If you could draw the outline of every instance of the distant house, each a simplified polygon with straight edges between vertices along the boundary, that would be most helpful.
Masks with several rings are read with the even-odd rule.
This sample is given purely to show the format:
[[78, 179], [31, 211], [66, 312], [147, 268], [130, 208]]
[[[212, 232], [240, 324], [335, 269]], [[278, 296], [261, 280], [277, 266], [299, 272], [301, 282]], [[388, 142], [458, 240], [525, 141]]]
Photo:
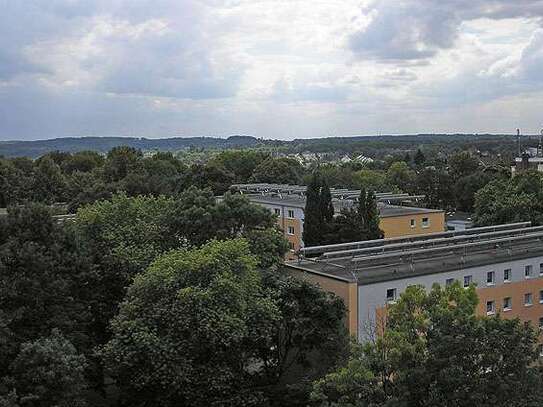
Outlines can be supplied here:
[[359, 155], [352, 161], [360, 162], [358, 163], [367, 164], [372, 163], [375, 161], [371, 158], [363, 155]]

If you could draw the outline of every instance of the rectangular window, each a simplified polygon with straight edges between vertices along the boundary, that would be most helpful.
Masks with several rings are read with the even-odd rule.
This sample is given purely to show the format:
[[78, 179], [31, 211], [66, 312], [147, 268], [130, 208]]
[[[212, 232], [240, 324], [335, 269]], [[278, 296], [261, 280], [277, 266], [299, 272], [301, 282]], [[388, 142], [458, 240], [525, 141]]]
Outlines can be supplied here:
[[446, 280], [446, 286], [451, 286], [454, 282], [454, 278], [450, 278]]
[[508, 311], [512, 309], [512, 302], [511, 297], [507, 297], [503, 299], [503, 309], [504, 311]]
[[540, 263], [540, 271], [539, 269], [540, 276], [543, 276], [543, 263]]
[[391, 288], [393, 289], [387, 289], [386, 294], [386, 298], [387, 302], [394, 302], [396, 299], [396, 294], [397, 292], [395, 288]]
[[288, 213], [288, 217], [290, 218], [294, 218], [294, 210], [290, 210], [289, 208]]
[[275, 208], [274, 211], [275, 215], [280, 216], [281, 212], [281, 210], [277, 208]]
[[511, 280], [511, 269], [505, 269], [504, 272], [504, 278], [503, 276], [504, 282], [510, 282]]
[[524, 305], [527, 306], [531, 306], [533, 303], [532, 293], [526, 293], [524, 296]]
[[533, 269], [532, 265], [526, 265], [525, 268], [525, 276], [526, 278], [530, 278], [532, 275], [532, 269]]
[[288, 244], [290, 249], [293, 250], [294, 250], [294, 243], [289, 241]]
[[493, 301], [487, 301], [486, 305], [487, 315], [491, 315], [495, 313], [495, 302]]
[[464, 287], [469, 287], [469, 286], [472, 282], [472, 276], [470, 275], [466, 275], [468, 276], [464, 276]]
[[429, 226], [430, 224], [429, 219], [430, 218], [424, 217], [426, 218], [422, 218], [421, 226], [424, 228], [430, 227]]
[[295, 234], [295, 230], [293, 226], [288, 226], [288, 233], [289, 235], [293, 235]]
[[540, 317], [539, 320], [539, 329], [542, 330], [543, 330], [543, 317]]
[[411, 228], [415, 228], [416, 226], [416, 220], [414, 219], [410, 219], [410, 226]]
[[543, 290], [540, 290], [539, 295], [539, 302], [542, 303], [543, 303]]
[[487, 272], [487, 285], [494, 285], [495, 281], [495, 272], [493, 271], [489, 271], [491, 272]]

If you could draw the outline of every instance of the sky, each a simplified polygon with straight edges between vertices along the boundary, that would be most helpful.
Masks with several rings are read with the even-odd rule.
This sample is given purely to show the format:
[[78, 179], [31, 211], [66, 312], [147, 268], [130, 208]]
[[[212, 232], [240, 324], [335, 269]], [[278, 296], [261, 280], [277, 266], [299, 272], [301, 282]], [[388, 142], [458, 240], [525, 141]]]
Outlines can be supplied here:
[[278, 139], [377, 134], [440, 133], [513, 133], [518, 126], [525, 133], [538, 133], [543, 125], [543, 0], [46, 0], [0, 0], [0, 140], [27, 140], [69, 136], [112, 135], [157, 138], [179, 136], [224, 136], [239, 134]]

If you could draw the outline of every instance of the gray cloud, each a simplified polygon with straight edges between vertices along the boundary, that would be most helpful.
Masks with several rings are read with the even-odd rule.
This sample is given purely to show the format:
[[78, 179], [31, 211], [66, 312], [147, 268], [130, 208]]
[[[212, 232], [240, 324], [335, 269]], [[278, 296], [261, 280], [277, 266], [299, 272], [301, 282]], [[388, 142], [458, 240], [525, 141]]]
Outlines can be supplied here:
[[366, 11], [374, 16], [367, 27], [355, 33], [350, 37], [349, 46], [354, 53], [363, 58], [370, 58], [384, 62], [414, 61], [427, 59], [435, 55], [439, 50], [452, 48], [459, 35], [462, 22], [481, 18], [502, 19], [521, 17], [540, 19], [543, 15], [543, 1], [538, 0], [400, 0], [399, 1], [377, 0]]

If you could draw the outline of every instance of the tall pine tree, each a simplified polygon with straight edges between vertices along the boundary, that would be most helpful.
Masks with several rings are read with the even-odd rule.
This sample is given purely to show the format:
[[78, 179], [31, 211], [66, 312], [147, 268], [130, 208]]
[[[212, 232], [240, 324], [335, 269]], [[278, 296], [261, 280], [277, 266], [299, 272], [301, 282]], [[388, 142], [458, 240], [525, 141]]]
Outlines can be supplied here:
[[314, 246], [320, 244], [323, 225], [323, 220], [321, 208], [321, 201], [320, 197], [321, 193], [321, 184], [318, 175], [314, 173], [308, 186], [306, 192], [306, 202], [304, 216], [303, 240], [305, 246]]
[[[370, 190], [366, 195], [364, 208], [360, 207], [363, 210], [362, 215], [364, 222], [364, 226], [366, 233], [366, 240], [379, 239], [383, 237], [383, 233], [379, 227], [379, 214], [377, 206], [377, 201], [374, 192]], [[360, 199], [362, 201], [362, 195]]]

